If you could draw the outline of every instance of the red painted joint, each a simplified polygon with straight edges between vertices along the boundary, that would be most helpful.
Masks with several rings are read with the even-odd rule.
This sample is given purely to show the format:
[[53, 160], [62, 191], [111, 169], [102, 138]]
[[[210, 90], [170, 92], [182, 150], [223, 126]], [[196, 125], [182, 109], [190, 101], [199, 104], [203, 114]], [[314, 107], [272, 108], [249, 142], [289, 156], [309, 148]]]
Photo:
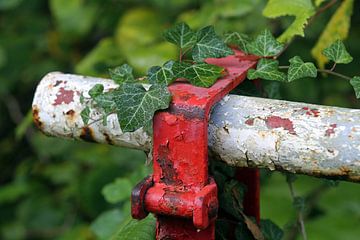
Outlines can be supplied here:
[[216, 82], [211, 88], [196, 87], [184, 82], [177, 82], [168, 87], [173, 96], [169, 109], [165, 111], [160, 111], [155, 114], [153, 121], [153, 165], [154, 171], [151, 182], [148, 177], [135, 188], [132, 194], [132, 214], [134, 218], [140, 219], [145, 217], [149, 211], [157, 215], [157, 239], [201, 239], [212, 240], [215, 236], [215, 226], [214, 221], [217, 216], [218, 205], [216, 184], [212, 178], [208, 176], [208, 123], [210, 111], [213, 105], [244, 80], [248, 69], [253, 68], [256, 64], [256, 60], [236, 50], [234, 55], [218, 59], [206, 59], [208, 63], [224, 67], [227, 74]]

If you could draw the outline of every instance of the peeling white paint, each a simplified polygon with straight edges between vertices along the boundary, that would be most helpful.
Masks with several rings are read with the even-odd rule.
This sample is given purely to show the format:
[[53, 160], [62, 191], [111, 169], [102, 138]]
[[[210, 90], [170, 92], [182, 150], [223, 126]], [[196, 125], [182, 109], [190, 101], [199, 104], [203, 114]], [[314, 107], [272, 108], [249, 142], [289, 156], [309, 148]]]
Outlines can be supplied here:
[[[261, 167], [311, 175], [334, 177], [341, 176], [344, 180], [355, 181], [360, 181], [360, 110], [340, 108], [251, 97], [228, 95], [214, 107], [210, 118], [208, 139], [210, 154], [234, 166], [242, 166]], [[57, 73], [50, 73], [44, 77], [37, 88], [33, 103], [33, 108], [38, 110], [37, 120], [41, 123], [40, 129], [48, 135], [59, 137], [80, 139], [84, 124], [81, 119], [80, 113], [84, 106], [80, 103], [80, 94], [87, 96], [88, 90], [96, 84], [101, 83], [108, 90], [117, 86], [112, 80]], [[149, 151], [151, 147], [151, 137], [142, 129], [129, 133], [122, 133], [115, 114], [108, 116], [106, 127], [100, 121], [89, 126], [93, 131], [93, 138], [96, 142], [107, 143]], [[75, 93], [71, 102], [53, 105], [61, 88]], [[96, 119], [99, 113], [92, 109], [91, 116]], [[67, 114], [71, 109], [73, 114]]]

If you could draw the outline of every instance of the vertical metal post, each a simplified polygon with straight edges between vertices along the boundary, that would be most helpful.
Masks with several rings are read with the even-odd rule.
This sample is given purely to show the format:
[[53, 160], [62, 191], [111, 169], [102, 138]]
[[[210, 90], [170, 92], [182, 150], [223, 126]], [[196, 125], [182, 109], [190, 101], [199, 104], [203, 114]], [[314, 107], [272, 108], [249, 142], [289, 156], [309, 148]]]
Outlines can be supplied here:
[[245, 79], [247, 70], [255, 66], [257, 60], [252, 57], [246, 56], [237, 50], [235, 55], [217, 59], [206, 59], [208, 63], [224, 67], [227, 73], [225, 77], [219, 80], [211, 88], [204, 88], [196, 87], [184, 82], [176, 82], [169, 87], [173, 97], [169, 109], [155, 114], [153, 124], [154, 131], [153, 142], [153, 164], [154, 172], [151, 178], [147, 178], [135, 188], [132, 194], [132, 214], [134, 218], [142, 219], [149, 212], [156, 214], [157, 218], [157, 239], [178, 239], [213, 240], [215, 236], [215, 222], [218, 206], [216, 182], [208, 175], [208, 123], [211, 107], [236, 86]]

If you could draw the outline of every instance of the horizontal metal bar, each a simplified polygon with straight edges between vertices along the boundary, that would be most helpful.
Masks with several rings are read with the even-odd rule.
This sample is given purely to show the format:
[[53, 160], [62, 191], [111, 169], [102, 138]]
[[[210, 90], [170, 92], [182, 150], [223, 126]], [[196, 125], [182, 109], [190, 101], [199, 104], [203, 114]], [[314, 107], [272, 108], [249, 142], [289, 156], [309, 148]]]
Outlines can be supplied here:
[[[335, 178], [350, 181], [360, 181], [360, 110], [350, 109], [284, 101], [233, 95], [228, 95], [213, 108], [210, 120], [208, 137], [210, 154], [230, 165], [244, 167], [258, 167], [322, 177]], [[80, 94], [88, 98], [87, 91], [97, 83], [102, 83], [107, 91], [117, 86], [112, 80], [59, 73], [50, 73], [42, 79], [37, 88], [33, 102], [33, 110], [34, 120], [38, 128], [46, 134], [52, 136], [66, 138], [72, 138], [133, 148], [149, 151], [151, 147], [151, 137], [142, 129], [129, 133], [123, 133], [120, 128], [115, 114], [109, 116], [106, 125], [96, 119], [101, 119], [101, 114], [92, 108], [91, 117], [96, 122], [85, 128], [80, 113], [84, 106], [80, 102]]]

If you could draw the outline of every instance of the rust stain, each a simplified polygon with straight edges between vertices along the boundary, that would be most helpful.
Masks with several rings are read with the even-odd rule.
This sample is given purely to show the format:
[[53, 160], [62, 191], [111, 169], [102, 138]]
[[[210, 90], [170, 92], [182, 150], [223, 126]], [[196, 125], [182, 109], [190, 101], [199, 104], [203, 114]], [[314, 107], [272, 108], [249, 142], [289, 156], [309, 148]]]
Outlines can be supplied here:
[[254, 118], [250, 118], [246, 120], [245, 123], [246, 124], [250, 126], [253, 126], [254, 124]]
[[67, 119], [71, 122], [73, 122], [75, 119], [75, 111], [72, 109], [68, 111], [65, 113]]
[[170, 113], [177, 116], [181, 115], [186, 119], [198, 119], [202, 120], [206, 118], [206, 112], [203, 108], [195, 106], [189, 106], [185, 105], [185, 106], [171, 104], [168, 111]]
[[338, 169], [340, 170], [342, 174], [340, 175], [344, 174], [345, 175], [349, 175], [350, 172], [351, 174], [351, 170], [346, 166], [342, 166]]
[[270, 116], [265, 119], [266, 126], [270, 129], [279, 128], [283, 128], [293, 135], [297, 135], [294, 129], [294, 127], [292, 121], [287, 118], [282, 118], [278, 116]]
[[181, 200], [176, 193], [170, 191], [166, 191], [164, 195], [163, 196], [164, 202], [167, 207], [171, 209], [171, 212], [174, 216], [179, 208], [176, 206], [184, 205], [184, 204]]
[[39, 114], [39, 110], [37, 106], [33, 106], [32, 111], [33, 116], [33, 120], [35, 125], [38, 129], [42, 130], [43, 126], [43, 124], [40, 119]]
[[185, 101], [189, 100], [192, 96], [193, 98], [193, 94], [192, 94], [186, 93], [188, 94], [181, 94], [179, 97], [180, 100]]
[[337, 126], [337, 124], [331, 124], [329, 128], [325, 131], [325, 136], [328, 137], [329, 137], [333, 134], [335, 134], [335, 129]]
[[68, 111], [67, 110], [66, 115], [67, 115], [71, 117], [73, 117], [75, 115], [75, 111], [72, 109]]
[[106, 141], [109, 145], [114, 145], [113, 141], [112, 140], [108, 134], [107, 133], [103, 133], [104, 136]]
[[87, 127], [83, 127], [80, 135], [80, 138], [85, 141], [90, 142], [96, 142], [94, 136], [93, 130], [90, 127], [86, 126]]
[[58, 79], [54, 85], [54, 87], [55, 87], [61, 84], [63, 82], [59, 80]]
[[59, 105], [65, 103], [63, 104], [68, 104], [72, 102], [74, 97], [74, 91], [70, 90], [65, 90], [62, 86], [59, 90], [58, 94], [57, 92], [57, 97], [54, 102], [53, 105]]
[[161, 179], [165, 184], [170, 185], [182, 185], [182, 181], [178, 179], [178, 174], [175, 168], [174, 167], [173, 162], [168, 158], [169, 152], [169, 142], [165, 143], [167, 144], [160, 144], [158, 151], [158, 159], [156, 160], [161, 168], [162, 175]]
[[213, 202], [211, 202], [211, 203], [208, 207], [208, 218], [211, 219], [215, 218], [217, 216], [218, 210], [218, 205]]

